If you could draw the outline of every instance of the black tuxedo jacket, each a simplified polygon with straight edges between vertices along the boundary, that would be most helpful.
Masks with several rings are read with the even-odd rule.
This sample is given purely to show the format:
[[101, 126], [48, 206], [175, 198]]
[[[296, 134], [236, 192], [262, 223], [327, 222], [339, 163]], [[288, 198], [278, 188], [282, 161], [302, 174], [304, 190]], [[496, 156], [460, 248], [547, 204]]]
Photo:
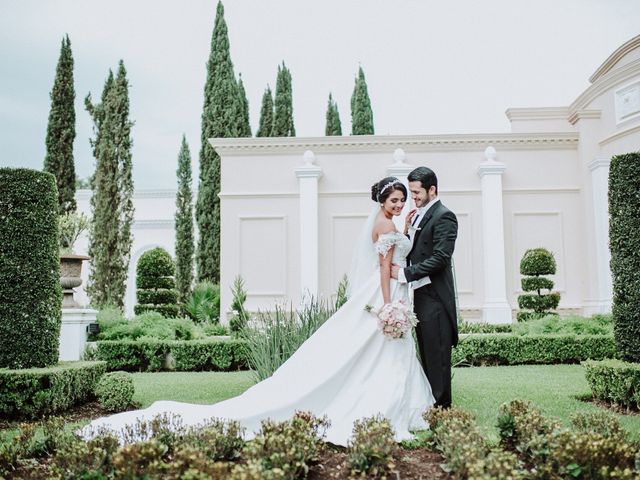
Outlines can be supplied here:
[[455, 215], [438, 200], [426, 213], [422, 219], [415, 234], [412, 249], [408, 255], [409, 265], [403, 270], [407, 281], [414, 281], [426, 276], [430, 277], [431, 283], [416, 290], [418, 296], [423, 289], [433, 289], [448, 315], [453, 331], [453, 345], [457, 345], [458, 337], [454, 282], [451, 261], [457, 235], [458, 223]]

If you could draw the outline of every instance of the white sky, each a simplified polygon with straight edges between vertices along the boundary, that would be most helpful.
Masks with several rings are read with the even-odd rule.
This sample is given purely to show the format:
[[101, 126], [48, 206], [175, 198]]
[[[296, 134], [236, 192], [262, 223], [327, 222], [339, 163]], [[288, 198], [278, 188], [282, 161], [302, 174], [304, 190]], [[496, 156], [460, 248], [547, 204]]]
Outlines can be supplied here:
[[[327, 101], [330, 90], [338, 103], [344, 133], [350, 133], [349, 101], [359, 63], [365, 69], [377, 134], [420, 134], [504, 132], [510, 129], [504, 112], [508, 107], [567, 106], [588, 86], [588, 78], [618, 46], [639, 33], [640, 0], [440, 0], [225, 0], [224, 5], [236, 75], [241, 72], [249, 100], [253, 133], [257, 130], [261, 97], [267, 83], [274, 89], [277, 66], [283, 59], [292, 72], [295, 126], [298, 136], [323, 136]], [[51, 90], [62, 37], [69, 33], [75, 62], [77, 134], [74, 153], [77, 173], [86, 178], [95, 168], [88, 141], [92, 133], [91, 120], [82, 103], [87, 93], [98, 99], [109, 68], [116, 69], [119, 58], [124, 59], [130, 79], [131, 119], [135, 121], [133, 158], [135, 188], [173, 188], [181, 135], [186, 133], [194, 162], [194, 178], [197, 172], [204, 79], [217, 0], [0, 0], [0, 165], [42, 168]]]

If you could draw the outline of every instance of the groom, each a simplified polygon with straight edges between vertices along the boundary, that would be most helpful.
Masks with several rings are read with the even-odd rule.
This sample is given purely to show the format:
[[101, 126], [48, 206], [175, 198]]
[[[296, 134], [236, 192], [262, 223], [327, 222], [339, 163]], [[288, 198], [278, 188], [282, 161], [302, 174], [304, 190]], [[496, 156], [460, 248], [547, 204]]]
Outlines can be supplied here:
[[418, 210], [409, 214], [412, 222], [409, 232], [412, 248], [407, 257], [408, 265], [405, 269], [392, 265], [392, 276], [401, 282], [409, 282], [414, 291], [414, 310], [419, 320], [416, 329], [419, 350], [422, 366], [430, 383], [437, 405], [447, 408], [451, 406], [451, 349], [458, 344], [457, 320], [454, 285], [451, 262], [457, 235], [457, 219], [454, 213], [445, 207], [438, 198], [438, 185], [435, 173], [427, 167], [418, 167], [408, 174], [409, 190]]

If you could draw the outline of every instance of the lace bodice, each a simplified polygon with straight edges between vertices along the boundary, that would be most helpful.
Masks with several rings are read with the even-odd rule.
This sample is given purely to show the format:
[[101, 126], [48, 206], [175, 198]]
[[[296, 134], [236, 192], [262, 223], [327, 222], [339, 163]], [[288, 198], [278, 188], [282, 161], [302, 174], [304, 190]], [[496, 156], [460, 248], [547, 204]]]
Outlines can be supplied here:
[[401, 266], [406, 266], [406, 258], [411, 249], [411, 242], [407, 236], [399, 232], [389, 232], [391, 233], [380, 234], [378, 240], [374, 243], [374, 247], [377, 253], [386, 256], [391, 247], [395, 246], [394, 251], [393, 249], [392, 263]]

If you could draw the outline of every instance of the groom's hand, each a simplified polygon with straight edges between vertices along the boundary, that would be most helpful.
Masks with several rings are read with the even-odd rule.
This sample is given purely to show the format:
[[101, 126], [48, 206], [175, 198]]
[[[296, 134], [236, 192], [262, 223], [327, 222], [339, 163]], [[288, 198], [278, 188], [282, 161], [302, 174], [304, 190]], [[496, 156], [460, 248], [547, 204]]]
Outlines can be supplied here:
[[397, 280], [398, 278], [398, 272], [400, 268], [398, 265], [392, 264], [391, 269], [391, 277]]

